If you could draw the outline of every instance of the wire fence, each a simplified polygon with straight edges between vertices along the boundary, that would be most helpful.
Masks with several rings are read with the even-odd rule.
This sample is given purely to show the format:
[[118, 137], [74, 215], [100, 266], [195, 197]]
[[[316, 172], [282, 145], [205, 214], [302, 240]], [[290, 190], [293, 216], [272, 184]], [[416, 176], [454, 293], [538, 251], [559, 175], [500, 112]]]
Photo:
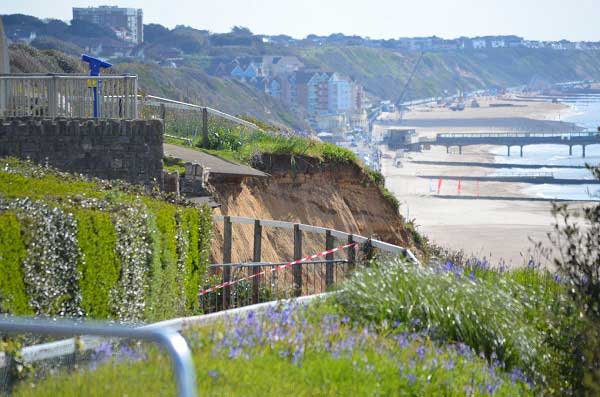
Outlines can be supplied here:
[[[260, 220], [247, 218], [224, 216], [214, 216], [215, 240], [219, 249], [213, 252], [213, 259], [217, 262], [209, 267], [200, 298], [200, 303], [204, 313], [209, 313], [274, 300], [317, 294], [330, 291], [350, 276], [356, 268], [366, 265], [376, 255], [380, 257], [390, 257], [403, 255], [413, 262], [418, 262], [410, 250], [375, 240], [325, 228], [279, 221]], [[302, 263], [295, 263], [301, 259]]]
[[[248, 121], [211, 108], [149, 95], [139, 96], [139, 114], [142, 119], [162, 119], [164, 123], [166, 136], [173, 139], [180, 139], [190, 144], [200, 144], [207, 149], [226, 149], [235, 150], [241, 143], [243, 136], [255, 131], [262, 131], [257, 125]], [[238, 138], [233, 140], [232, 135]]]

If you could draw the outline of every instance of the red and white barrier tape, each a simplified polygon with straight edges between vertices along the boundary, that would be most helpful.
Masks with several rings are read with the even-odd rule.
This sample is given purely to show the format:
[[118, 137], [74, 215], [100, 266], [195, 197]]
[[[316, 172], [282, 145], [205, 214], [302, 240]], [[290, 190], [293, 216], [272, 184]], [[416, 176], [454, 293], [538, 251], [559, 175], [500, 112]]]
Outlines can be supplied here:
[[207, 294], [215, 291], [222, 288], [231, 286], [240, 282], [264, 275], [269, 272], [273, 272], [287, 268], [292, 266], [298, 264], [334, 253], [338, 251], [353, 247], [358, 245], [358, 243], [355, 242], [345, 245], [305, 257], [301, 259], [281, 265], [273, 267], [255, 274], [250, 275], [246, 277], [216, 285], [203, 291], [199, 292], [199, 296], [203, 296]]

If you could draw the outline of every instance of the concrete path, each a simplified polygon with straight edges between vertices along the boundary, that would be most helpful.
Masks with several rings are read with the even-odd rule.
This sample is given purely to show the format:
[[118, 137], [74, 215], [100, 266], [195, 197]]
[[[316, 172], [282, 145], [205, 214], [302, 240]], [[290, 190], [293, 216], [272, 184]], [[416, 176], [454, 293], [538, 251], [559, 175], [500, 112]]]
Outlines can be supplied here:
[[178, 158], [185, 162], [197, 163], [205, 167], [209, 167], [212, 174], [216, 174], [232, 176], [268, 177], [270, 175], [245, 165], [234, 163], [209, 154], [192, 149], [170, 144], [164, 144], [164, 155], [170, 157]]

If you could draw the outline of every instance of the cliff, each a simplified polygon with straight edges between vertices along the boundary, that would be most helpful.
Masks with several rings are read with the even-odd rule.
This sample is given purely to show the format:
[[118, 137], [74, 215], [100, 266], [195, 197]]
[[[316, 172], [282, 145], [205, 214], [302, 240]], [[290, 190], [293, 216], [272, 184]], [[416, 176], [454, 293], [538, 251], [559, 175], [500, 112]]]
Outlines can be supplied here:
[[[217, 202], [221, 203], [220, 214], [265, 219], [273, 219], [331, 228], [380, 239], [390, 243], [410, 247], [415, 247], [410, 227], [406, 226], [394, 203], [385, 197], [379, 186], [354, 162], [337, 163], [325, 162], [306, 156], [273, 155], [263, 154], [260, 162], [254, 162], [256, 167], [270, 174], [270, 178], [260, 180], [256, 179], [215, 183], [211, 187]], [[263, 228], [262, 252], [264, 261], [287, 261], [293, 258], [293, 232], [279, 229]], [[252, 256], [253, 225], [233, 225], [233, 262], [250, 261]], [[312, 254], [323, 250], [325, 246], [324, 237], [304, 233], [304, 255]], [[212, 254], [217, 263], [222, 259], [222, 225], [217, 225]], [[336, 241], [336, 246], [346, 242]]]

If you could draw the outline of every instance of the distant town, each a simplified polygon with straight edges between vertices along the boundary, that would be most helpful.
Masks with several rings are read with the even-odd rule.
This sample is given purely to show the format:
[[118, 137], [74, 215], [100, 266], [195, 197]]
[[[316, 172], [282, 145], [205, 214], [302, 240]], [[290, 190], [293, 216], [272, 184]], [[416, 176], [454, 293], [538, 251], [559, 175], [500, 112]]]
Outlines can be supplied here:
[[[78, 49], [99, 57], [157, 64], [167, 68], [177, 68], [183, 65], [200, 67], [209, 75], [236, 80], [257, 89], [284, 104], [309, 124], [314, 131], [333, 135], [347, 131], [362, 131], [368, 128], [369, 114], [367, 110], [373, 108], [372, 99], [366, 96], [364, 87], [352, 76], [345, 75], [336, 70], [326, 70], [305, 64], [297, 56], [291, 55], [293, 47], [350, 46], [377, 47], [400, 51], [429, 52], [456, 51], [490, 51], [507, 48], [545, 49], [558, 51], [575, 50], [600, 50], [600, 42], [542, 41], [528, 40], [514, 35], [445, 39], [436, 36], [390, 39], [375, 39], [337, 34], [326, 36], [309, 35], [301, 40], [285, 35], [258, 35], [243, 27], [234, 27], [230, 33], [217, 33], [178, 25], [173, 31], [159, 24], [143, 24], [143, 9], [101, 6], [72, 9], [72, 20], [68, 23], [59, 20], [43, 19], [17, 14], [3, 16], [9, 42], [29, 44], [42, 49], [55, 49], [76, 55]], [[197, 55], [201, 49], [216, 45], [227, 50], [202, 58]], [[237, 51], [241, 48], [262, 49], [254, 52], [269, 55], [252, 56], [251, 52]], [[389, 100], [379, 104], [385, 108], [395, 106]], [[169, 39], [169, 32], [179, 32], [175, 40]]]

